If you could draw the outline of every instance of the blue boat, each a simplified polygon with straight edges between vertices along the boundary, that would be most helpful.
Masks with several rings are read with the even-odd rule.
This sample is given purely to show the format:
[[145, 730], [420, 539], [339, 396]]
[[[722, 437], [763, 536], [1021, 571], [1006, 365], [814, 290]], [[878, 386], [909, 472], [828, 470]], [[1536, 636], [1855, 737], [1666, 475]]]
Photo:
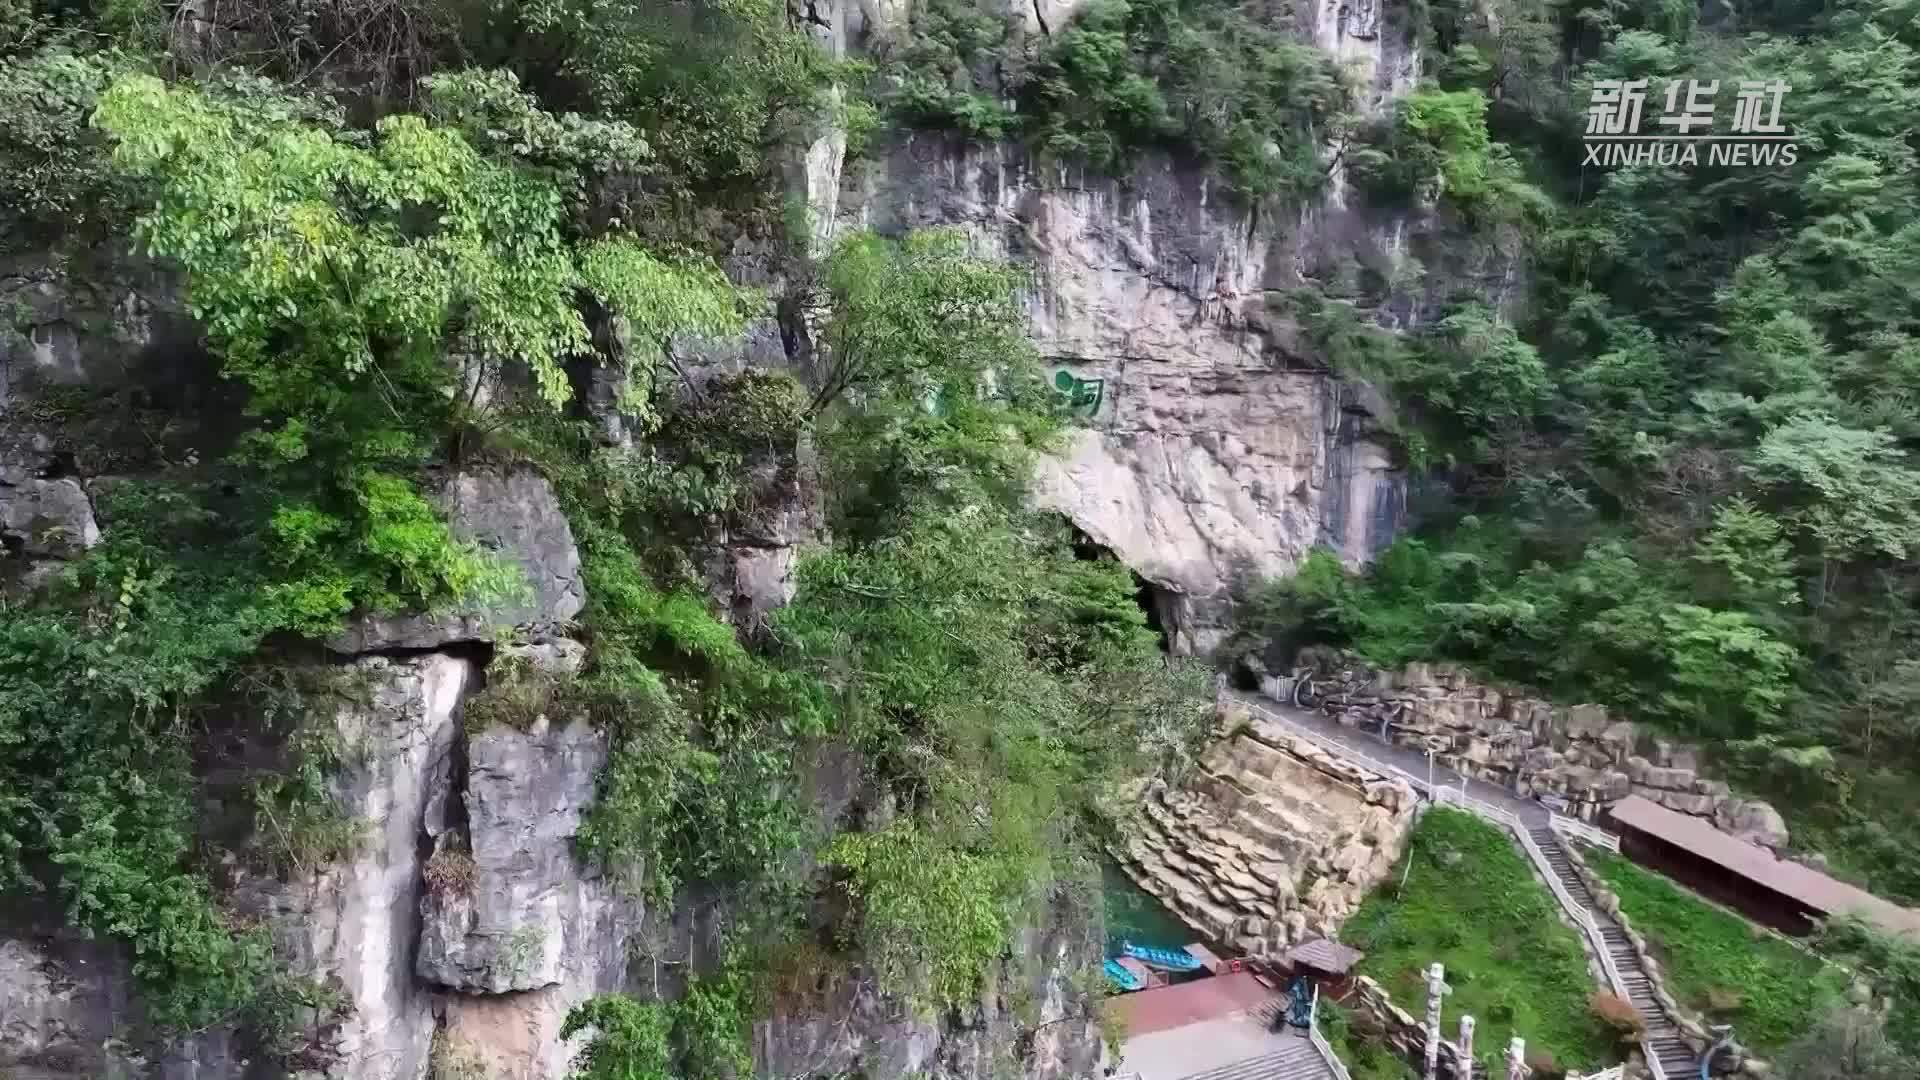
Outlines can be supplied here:
[[1104, 965], [1105, 973], [1110, 982], [1122, 992], [1129, 992], [1144, 989], [1145, 983], [1138, 975], [1119, 964], [1116, 960], [1108, 959]]
[[1198, 970], [1202, 962], [1184, 949], [1174, 950], [1135, 945], [1130, 942], [1122, 942], [1122, 949], [1125, 954], [1151, 967], [1166, 971], [1183, 972]]

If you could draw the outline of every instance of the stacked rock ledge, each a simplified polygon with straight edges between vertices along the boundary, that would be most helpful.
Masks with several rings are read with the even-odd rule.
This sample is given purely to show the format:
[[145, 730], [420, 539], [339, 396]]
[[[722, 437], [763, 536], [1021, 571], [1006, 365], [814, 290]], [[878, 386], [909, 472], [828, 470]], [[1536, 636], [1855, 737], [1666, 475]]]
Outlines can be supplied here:
[[1270, 956], [1311, 937], [1330, 937], [1398, 860], [1414, 818], [1416, 799], [1409, 785], [1344, 761], [1229, 702], [1221, 714], [1228, 735], [1211, 746], [1188, 777], [1175, 786], [1157, 780], [1142, 793], [1140, 805], [1109, 852], [1139, 885], [1207, 938], [1250, 957]]

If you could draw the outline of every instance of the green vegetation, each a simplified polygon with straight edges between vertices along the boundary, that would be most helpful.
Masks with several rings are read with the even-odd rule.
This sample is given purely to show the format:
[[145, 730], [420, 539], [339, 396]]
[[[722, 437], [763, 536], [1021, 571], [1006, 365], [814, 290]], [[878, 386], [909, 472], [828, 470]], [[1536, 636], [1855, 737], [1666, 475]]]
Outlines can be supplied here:
[[1904, 1080], [1920, 1071], [1920, 1060], [1892, 1040], [1887, 1019], [1879, 1014], [1859, 1009], [1836, 1009], [1824, 1015], [1774, 1063], [1782, 1074], [1800, 1080]]
[[[106, 540], [0, 625], [0, 860], [8, 889], [50, 888], [79, 927], [126, 941], [150, 1026], [163, 1032], [244, 1020], [279, 1061], [306, 1060], [296, 1021], [339, 1006], [280, 974], [266, 931], [230, 914], [211, 870], [230, 838], [196, 818], [196, 718], [220, 712], [281, 749], [281, 766], [247, 780], [251, 864], [297, 878], [353, 851], [361, 831], [332, 800], [329, 774], [351, 759], [295, 687], [261, 688], [298, 640], [329, 635], [351, 614], [490, 599], [524, 587], [480, 549], [454, 540], [426, 481], [437, 467], [535, 466], [559, 491], [584, 556], [586, 667], [563, 677], [503, 663], [468, 713], [473, 728], [584, 714], [611, 734], [612, 750], [579, 849], [663, 907], [693, 884], [739, 905], [766, 946], [671, 1003], [597, 1002], [573, 1027], [599, 1030], [592, 1068], [718, 1075], [741, 1072], [754, 966], [826, 936], [841, 967], [860, 959], [893, 990], [930, 1010], [972, 999], [1011, 935], [1076, 885], [1084, 836], [1110, 780], [1178, 757], [1205, 727], [1204, 672], [1163, 658], [1119, 564], [1076, 560], [1063, 526], [1023, 505], [1032, 455], [1060, 430], [1060, 407], [1021, 332], [1018, 273], [970, 255], [959, 235], [851, 236], [824, 260], [789, 251], [790, 293], [823, 314], [821, 379], [748, 371], [689, 388], [673, 349], [687, 335], [732, 335], [765, 298], [734, 289], [703, 254], [772, 221], [774, 156], [862, 109], [832, 92], [862, 72], [822, 54], [774, 3], [399, 5], [315, 14], [303, 0], [269, 0], [247, 24], [198, 41], [175, 38], [177, 65], [149, 51], [171, 31], [158, 4], [34, 7], [0, 44], [0, 140], [17, 211], [70, 228], [8, 241], [75, 244], [118, 225], [180, 276], [238, 406], [215, 427], [154, 444], [154, 471], [114, 485]], [[774, 619], [736, 629], [711, 608], [699, 566], [715, 522], [760, 511], [765, 470], [791, 478], [804, 445], [826, 482], [833, 543], [802, 566], [800, 596]], [[828, 740], [862, 754], [868, 803], [850, 824], [821, 822], [803, 796], [802, 762]], [[610, 445], [572, 400], [584, 359], [612, 374], [628, 442]], [[429, 888], [450, 894], [473, 887], [472, 856], [453, 843], [426, 866]], [[505, 963], [528, 963], [541, 943], [513, 938]]]
[[1553, 210], [1550, 200], [1523, 179], [1521, 169], [1508, 147], [1491, 139], [1486, 123], [1487, 99], [1479, 89], [1441, 90], [1430, 85], [1397, 101], [1391, 114], [1370, 131], [1364, 132], [1352, 146], [1352, 167], [1356, 180], [1368, 188], [1375, 199], [1390, 206], [1412, 200], [1436, 201], [1443, 198], [1482, 220], [1544, 219]]
[[1667, 989], [1683, 1006], [1715, 1023], [1732, 1024], [1739, 1039], [1769, 1058], [1803, 1032], [1809, 1018], [1838, 1003], [1850, 976], [1801, 948], [1687, 892], [1663, 878], [1610, 853], [1591, 849], [1585, 852], [1589, 864], [1620, 898], [1623, 911], [1662, 964]]
[[1872, 983], [1879, 1000], [1875, 1008], [1886, 1008], [1885, 1035], [1908, 1060], [1920, 1056], [1920, 946], [1910, 940], [1892, 937], [1859, 920], [1843, 919], [1824, 926], [1816, 941], [1817, 950], [1865, 976]]
[[[764, 0], [265, 1], [211, 33], [158, 2], [0, 2], [0, 208], [7, 252], [51, 249], [51, 266], [121, 234], [182, 281], [224, 378], [219, 403], [139, 435], [138, 473], [99, 493], [106, 539], [0, 621], [0, 873], [9, 892], [45, 891], [78, 927], [125, 943], [151, 1025], [179, 1031], [244, 1020], [269, 1056], [296, 1065], [312, 1053], [294, 1022], [341, 1005], [280, 971], [267, 932], [226, 910], [221, 832], [202, 819], [202, 732], [236, 712], [281, 760], [245, 782], [245, 865], [299, 877], [355, 849], [328, 779], [355, 752], [309, 724], [295, 687], [250, 711], [255, 682], [353, 614], [487, 599], [524, 586], [442, 520], [428, 479], [446, 467], [533, 467], [558, 490], [584, 556], [586, 666], [571, 677], [505, 669], [470, 713], [473, 725], [585, 714], [613, 747], [579, 850], [662, 907], [696, 887], [753, 913], [756, 950], [672, 1003], [597, 1000], [568, 1029], [596, 1031], [588, 1075], [728, 1075], [764, 979], [859, 965], [929, 1012], [973, 1001], [1017, 929], [1084, 884], [1086, 840], [1117, 777], [1177, 762], [1205, 727], [1205, 673], [1161, 657], [1123, 566], [1077, 558], [1064, 526], [1024, 504], [1032, 464], [1065, 422], [1021, 325], [1020, 276], [947, 233], [847, 237], [830, 253], [806, 249], [778, 176], [831, 123], [857, 144], [880, 107], [903, 121], [1029, 141], [1045, 159], [1114, 167], [1153, 147], [1201, 157], [1244, 196], [1274, 199], [1317, 193], [1336, 154], [1376, 203], [1430, 201], [1467, 247], [1526, 260], [1524, 297], [1441, 290], [1409, 335], [1380, 332], [1368, 305], [1423, 282], [1419, 263], [1334, 268], [1283, 302], [1330, 364], [1391, 391], [1408, 460], [1445, 471], [1424, 527], [1357, 580], [1322, 556], [1255, 599], [1239, 648], [1337, 642], [1380, 662], [1453, 657], [1563, 696], [1601, 699], [1721, 748], [1729, 768], [1794, 811], [1796, 832], [1890, 895], [1920, 898], [1920, 821], [1908, 777], [1920, 759], [1918, 411], [1919, 24], [1912, 0], [1776, 1], [1709, 28], [1668, 0], [1426, 0], [1386, 30], [1422, 43], [1421, 87], [1363, 130], [1346, 75], [1301, 39], [1287, 6], [1208, 0], [1100, 0], [1038, 35], [959, 0], [926, 0], [871, 65], [829, 58], [799, 6]], [[1424, 825], [1406, 898], [1375, 897], [1355, 925], [1390, 980], [1439, 955], [1495, 1045], [1508, 1028], [1584, 1064], [1608, 1049], [1571, 948], [1505, 842], [1438, 813]], [[1782, 79], [1804, 152], [1780, 169], [1575, 171], [1587, 86], [1597, 77]], [[803, 561], [791, 605], [736, 626], [713, 608], [701, 570], [712, 541], [803, 480], [823, 486], [830, 541]], [[696, 380], [685, 368], [689, 338], [734, 335], [773, 305], [809, 380], [760, 371]], [[844, 821], [817, 820], [802, 763], [826, 745], [858, 755], [861, 791]], [[112, 437], [113, 402], [42, 399], [24, 419]], [[616, 384], [618, 438], [577, 400], [589, 368]], [[764, 258], [778, 300], [733, 287], [716, 257]], [[434, 889], [471, 887], [471, 856], [451, 846], [428, 868]], [[1499, 944], [1466, 940], [1461, 925], [1528, 927]], [[1904, 987], [1908, 962], [1876, 945], [1872, 960]]]
[[[1893, 899], [1920, 900], [1920, 821], [1910, 777], [1920, 762], [1916, 668], [1920, 486], [1913, 358], [1920, 321], [1912, 246], [1920, 206], [1911, 117], [1920, 100], [1920, 34], [1910, 0], [1756, 4], [1705, 27], [1685, 4], [1504, 1], [1489, 7], [1434, 0], [1416, 8], [1411, 36], [1428, 43], [1422, 88], [1347, 146], [1356, 179], [1382, 201], [1432, 194], [1461, 231], [1442, 255], [1519, 260], [1531, 281], [1496, 311], [1481, 298], [1442, 288], [1412, 334], [1393, 337], [1370, 323], [1396, 274], [1418, 281], [1435, 267], [1374, 267], [1352, 283], [1333, 271], [1284, 300], [1335, 368], [1370, 377], [1392, 393], [1407, 461], [1434, 477], [1423, 489], [1421, 527], [1355, 580], [1320, 558], [1255, 600], [1239, 648], [1284, 653], [1307, 642], [1344, 646], [1379, 664], [1446, 659], [1565, 700], [1597, 700], [1662, 730], [1710, 745], [1724, 776], [1781, 806], [1800, 845], [1827, 853], [1835, 868]], [[1649, 126], [1670, 77], [1718, 82], [1719, 130], [1726, 130], [1741, 80], [1777, 80], [1793, 87], [1782, 109], [1801, 151], [1791, 166], [1580, 167], [1588, 90], [1596, 79], [1650, 78]]]
[[1377, 979], [1400, 1006], [1418, 1015], [1425, 1007], [1427, 967], [1441, 962], [1453, 991], [1444, 1004], [1447, 1016], [1472, 1014], [1479, 1023], [1475, 1042], [1490, 1070], [1497, 1070], [1505, 1046], [1517, 1033], [1564, 1068], [1596, 1069], [1622, 1057], [1614, 1035], [1588, 1005], [1595, 990], [1578, 937], [1560, 921], [1555, 901], [1504, 831], [1462, 811], [1434, 807], [1423, 816], [1411, 834], [1409, 852], [1392, 876], [1369, 896], [1341, 930], [1344, 941], [1366, 953], [1359, 972]]
[[1407, 1080], [1413, 1073], [1409, 1065], [1395, 1057], [1377, 1037], [1378, 1033], [1367, 1033], [1360, 1029], [1358, 1016], [1329, 999], [1322, 999], [1318, 1009], [1323, 1034], [1354, 1080]]
[[591, 1032], [574, 1074], [577, 1080], [671, 1080], [682, 1077], [750, 1076], [752, 1064], [748, 1051], [748, 1030], [751, 1018], [751, 986], [731, 960], [715, 976], [693, 979], [682, 997], [672, 1002], [644, 1002], [622, 995], [601, 995], [573, 1008], [563, 1024], [562, 1038], [572, 1038], [584, 1031]]
[[1018, 15], [996, 20], [965, 0], [934, 0], [916, 7], [909, 37], [894, 46], [885, 68], [893, 87], [883, 98], [903, 121], [992, 138], [1021, 136], [1050, 157], [1115, 169], [1140, 149], [1180, 149], [1216, 164], [1230, 183], [1246, 196], [1305, 195], [1319, 190], [1327, 171], [1320, 152], [1326, 136], [1342, 124], [1352, 93], [1332, 59], [1298, 40], [1291, 15], [1220, 0], [1096, 0], [1038, 40], [1017, 33]]

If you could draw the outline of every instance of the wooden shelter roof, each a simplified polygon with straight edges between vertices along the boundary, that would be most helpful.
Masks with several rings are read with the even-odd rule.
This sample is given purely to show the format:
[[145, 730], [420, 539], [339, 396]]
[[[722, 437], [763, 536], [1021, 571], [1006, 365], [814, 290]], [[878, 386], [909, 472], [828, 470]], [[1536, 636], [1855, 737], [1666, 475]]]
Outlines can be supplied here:
[[1856, 915], [1886, 931], [1899, 934], [1920, 935], [1920, 911], [1902, 907], [1799, 863], [1778, 858], [1772, 851], [1725, 834], [1703, 819], [1676, 812], [1635, 794], [1613, 804], [1609, 811], [1616, 824], [1655, 837], [1772, 892], [1790, 898], [1822, 916]]

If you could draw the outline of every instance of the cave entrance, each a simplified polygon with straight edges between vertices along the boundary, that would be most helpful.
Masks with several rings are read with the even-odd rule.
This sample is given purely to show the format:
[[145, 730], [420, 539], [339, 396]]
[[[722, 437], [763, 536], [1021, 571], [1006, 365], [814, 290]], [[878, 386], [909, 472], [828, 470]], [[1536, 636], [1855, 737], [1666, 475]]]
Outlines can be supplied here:
[[[1176, 593], [1148, 579], [1129, 566], [1129, 570], [1135, 585], [1134, 600], [1146, 616], [1148, 625], [1158, 637], [1162, 653], [1171, 653], [1174, 634]], [[1112, 550], [1101, 544], [1069, 520], [1072, 538], [1072, 548], [1076, 558], [1083, 561], [1096, 561], [1110, 559], [1126, 565]]]

